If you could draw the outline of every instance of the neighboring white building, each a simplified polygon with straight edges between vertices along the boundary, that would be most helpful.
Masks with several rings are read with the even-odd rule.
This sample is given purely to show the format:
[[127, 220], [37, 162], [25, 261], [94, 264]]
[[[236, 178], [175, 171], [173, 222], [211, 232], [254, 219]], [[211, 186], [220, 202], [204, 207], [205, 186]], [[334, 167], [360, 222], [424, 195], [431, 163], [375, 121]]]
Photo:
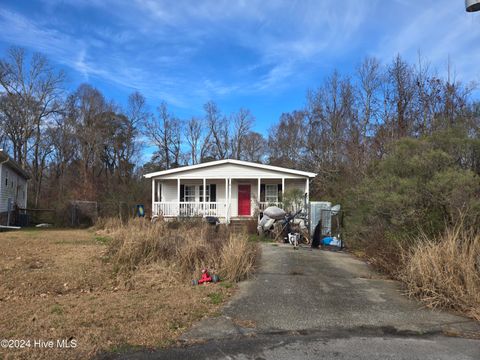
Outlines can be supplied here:
[[259, 213], [268, 206], [273, 205], [281, 206], [281, 196], [283, 192], [293, 188], [297, 188], [304, 192], [308, 200], [309, 188], [309, 179], [316, 177], [315, 173], [237, 160], [227, 159], [146, 174], [146, 178], [152, 179], [152, 216], [159, 215], [167, 217], [215, 216], [228, 223], [233, 218], [244, 218], [252, 217], [257, 209]]
[[27, 206], [27, 180], [30, 178], [27, 172], [23, 170], [19, 164], [12, 160], [8, 154], [1, 150], [0, 151], [0, 217], [5, 218], [10, 205], [10, 210], [14, 209], [15, 205], [24, 210]]

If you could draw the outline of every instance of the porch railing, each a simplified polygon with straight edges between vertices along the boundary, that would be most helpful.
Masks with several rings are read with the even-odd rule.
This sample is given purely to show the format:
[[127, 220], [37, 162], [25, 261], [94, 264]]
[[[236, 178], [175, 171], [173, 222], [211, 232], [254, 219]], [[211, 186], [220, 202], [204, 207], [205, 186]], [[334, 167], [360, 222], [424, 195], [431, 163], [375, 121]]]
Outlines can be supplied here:
[[[226, 202], [205, 202], [207, 203], [199, 202], [153, 202], [153, 214], [168, 217], [201, 217], [206, 216], [227, 217], [227, 209]], [[252, 202], [252, 215], [254, 210], [258, 205], [258, 211], [263, 212], [267, 207], [274, 206], [284, 208], [284, 204], [281, 202]]]
[[198, 217], [209, 216], [226, 217], [226, 206], [225, 202], [205, 202], [207, 203], [199, 202], [155, 202], [153, 205], [153, 211], [154, 215], [159, 215], [167, 217]]
[[283, 203], [281, 202], [259, 202], [258, 205], [260, 211], [264, 211], [267, 208], [271, 206], [275, 206], [283, 209]]
[[300, 209], [304, 208], [303, 204], [291, 204], [288, 209], [285, 208], [285, 204], [282, 202], [260, 202], [259, 204], [258, 202], [259, 211], [263, 211], [267, 208], [271, 206], [275, 206], [285, 210], [285, 211], [290, 212], [295, 212]]

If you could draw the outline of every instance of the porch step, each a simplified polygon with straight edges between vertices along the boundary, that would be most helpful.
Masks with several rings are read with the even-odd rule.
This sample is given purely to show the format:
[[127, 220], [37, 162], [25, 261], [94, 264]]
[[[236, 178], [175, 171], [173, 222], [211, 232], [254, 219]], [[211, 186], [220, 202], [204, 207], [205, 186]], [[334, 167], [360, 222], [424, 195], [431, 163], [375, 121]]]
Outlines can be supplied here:
[[229, 225], [230, 225], [230, 230], [234, 232], [246, 232], [247, 230], [247, 226], [248, 222], [252, 220], [252, 218], [232, 218]]

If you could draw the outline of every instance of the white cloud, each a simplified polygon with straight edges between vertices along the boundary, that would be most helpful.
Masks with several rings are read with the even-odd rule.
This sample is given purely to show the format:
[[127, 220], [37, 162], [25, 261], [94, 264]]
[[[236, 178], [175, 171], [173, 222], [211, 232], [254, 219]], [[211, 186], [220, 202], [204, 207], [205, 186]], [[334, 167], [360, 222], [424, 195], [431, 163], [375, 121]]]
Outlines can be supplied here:
[[419, 51], [441, 74], [446, 75], [448, 64], [449, 58], [459, 78], [464, 81], [479, 80], [478, 65], [480, 61], [480, 15], [465, 13], [464, 4], [460, 1], [442, 0], [436, 1], [434, 6], [424, 1], [409, 1], [403, 0], [399, 11], [398, 22], [386, 28], [385, 34], [379, 43], [376, 55], [384, 61], [390, 61], [397, 53], [411, 62], [417, 61]]
[[[247, 1], [215, 0], [195, 2], [180, 0], [174, 2], [147, 0], [124, 1], [102, 0], [44, 0], [50, 14], [54, 14], [57, 6], [67, 6], [90, 11], [100, 11], [106, 19], [117, 19], [114, 26], [107, 22], [94, 27], [76, 37], [59, 29], [40, 24], [38, 20], [5, 9], [0, 11], [0, 26], [11, 30], [0, 34], [0, 39], [44, 52], [51, 58], [76, 70], [87, 80], [95, 76], [125, 87], [137, 89], [156, 98], [160, 97], [179, 105], [191, 102], [193, 96], [200, 97], [199, 101], [238, 93], [278, 91], [286, 81], [296, 77], [304, 65], [315, 61], [323, 51], [340, 51], [348, 46], [348, 41], [364, 20], [368, 9], [364, 2], [346, 0], [346, 6], [341, 8], [334, 2], [302, 1]], [[218, 41], [230, 44], [236, 49], [247, 52], [250, 58], [247, 62], [241, 58], [236, 59], [234, 54], [226, 55], [233, 63], [227, 74], [215, 71], [216, 46]], [[204, 69], [195, 64], [199, 56], [203, 56]], [[208, 47], [212, 48], [212, 54], [203, 54]]]
[[[98, 78], [125, 89], [138, 89], [155, 102], [161, 99], [182, 107], [196, 107], [207, 99], [256, 94], [262, 95], [285, 91], [293, 84], [304, 81], [305, 88], [314, 85], [306, 82], [313, 74], [318, 79], [319, 68], [341, 58], [357, 64], [363, 55], [355, 52], [357, 48], [366, 53], [372, 53], [389, 62], [395, 54], [400, 53], [412, 62], [416, 60], [418, 50], [436, 66], [445, 65], [450, 54], [458, 72], [468, 77], [478, 77], [474, 70], [474, 64], [480, 62], [480, 48], [477, 44], [480, 37], [480, 18], [465, 14], [462, 1], [441, 0], [433, 7], [429, 1], [397, 0], [390, 2], [375, 0], [343, 0], [341, 7], [337, 1], [299, 0], [206, 0], [193, 2], [189, 0], [164, 1], [152, 0], [44, 0], [47, 14], [23, 14], [0, 7], [0, 40], [6, 43], [21, 45], [44, 53], [51, 59], [74, 69], [87, 81]], [[63, 19], [60, 11], [67, 8], [88, 18]], [[101, 23], [89, 22], [90, 14], [107, 20]]]

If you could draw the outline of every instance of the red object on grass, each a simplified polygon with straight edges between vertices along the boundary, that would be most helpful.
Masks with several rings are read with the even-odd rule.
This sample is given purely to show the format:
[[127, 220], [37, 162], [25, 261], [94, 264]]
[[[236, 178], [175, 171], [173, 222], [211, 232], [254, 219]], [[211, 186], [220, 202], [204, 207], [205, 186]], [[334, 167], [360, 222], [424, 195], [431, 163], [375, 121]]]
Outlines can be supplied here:
[[199, 284], [207, 282], [211, 282], [212, 281], [212, 277], [209, 274], [207, 269], [203, 269], [201, 278], [198, 282]]

